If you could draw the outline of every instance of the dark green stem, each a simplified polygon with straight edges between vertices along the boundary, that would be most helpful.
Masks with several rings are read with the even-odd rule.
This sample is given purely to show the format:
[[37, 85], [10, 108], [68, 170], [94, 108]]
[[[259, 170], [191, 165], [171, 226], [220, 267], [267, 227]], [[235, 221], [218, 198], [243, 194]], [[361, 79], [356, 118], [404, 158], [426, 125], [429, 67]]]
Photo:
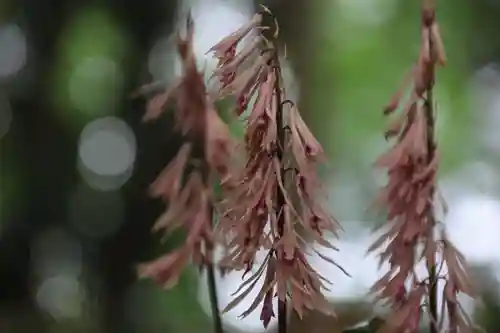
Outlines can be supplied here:
[[[276, 94], [276, 120], [278, 140], [277, 155], [278, 158], [281, 162], [281, 168], [280, 173], [283, 178], [285, 174], [284, 164], [282, 161], [284, 156], [285, 138], [286, 131], [284, 127], [283, 110], [283, 106], [281, 96], [281, 78], [280, 67], [277, 49], [277, 45], [275, 45], [275, 50], [274, 59], [272, 63], [276, 78], [274, 90]], [[282, 300], [278, 300], [278, 333], [287, 333], [287, 299]], [[286, 205], [284, 195], [278, 186], [277, 191], [277, 201], [276, 203], [279, 210]], [[280, 214], [278, 222], [278, 232], [281, 238], [282, 237], [285, 223], [284, 218], [284, 214]]]
[[[430, 164], [434, 157], [436, 149], [436, 145], [434, 136], [435, 128], [434, 108], [433, 104], [434, 102], [433, 89], [435, 81], [435, 74], [436, 52], [435, 45], [430, 37], [429, 42], [430, 61], [427, 86], [426, 90], [425, 107], [427, 127], [427, 162]], [[432, 261], [427, 263], [428, 267], [429, 281], [429, 313], [431, 317], [430, 328], [430, 333], [438, 333], [438, 305], [437, 298], [438, 288], [437, 266], [436, 257], [434, 253]], [[434, 20], [434, 10], [426, 6], [424, 1], [422, 24], [424, 29], [428, 29]], [[431, 226], [428, 236], [434, 238], [434, 228], [436, 224], [434, 213], [431, 209], [427, 215]], [[435, 191], [433, 188], [430, 195], [433, 201]]]
[[[218, 301], [217, 289], [214, 265], [213, 263], [214, 259], [214, 246], [210, 244], [205, 244], [207, 253], [211, 253], [210, 261], [205, 264], [205, 267], [207, 271], [207, 281], [210, 305], [212, 310], [213, 330], [214, 333], [224, 333]], [[200, 160], [200, 169], [205, 187], [212, 190], [214, 185], [210, 183], [210, 167], [203, 157]], [[212, 228], [215, 228], [214, 213], [214, 207], [212, 202], [209, 202], [208, 216], [210, 216]], [[198, 147], [200, 155], [204, 157], [204, 145], [202, 142]]]
[[218, 305], [218, 299], [216, 282], [214, 265], [210, 263], [206, 265], [207, 271], [207, 278], [209, 297], [212, 312], [213, 322], [213, 329], [214, 333], [224, 333], [223, 330], [222, 323], [219, 306]]

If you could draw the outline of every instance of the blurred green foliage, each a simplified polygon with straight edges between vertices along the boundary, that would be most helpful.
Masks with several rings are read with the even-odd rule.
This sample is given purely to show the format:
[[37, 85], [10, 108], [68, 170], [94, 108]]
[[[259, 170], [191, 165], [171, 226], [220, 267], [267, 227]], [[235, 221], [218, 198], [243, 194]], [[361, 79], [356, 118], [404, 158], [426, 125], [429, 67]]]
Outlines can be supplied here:
[[[100, 7], [87, 7], [76, 12], [73, 17], [68, 20], [68, 24], [60, 38], [59, 57], [53, 72], [53, 96], [56, 108], [63, 120], [68, 126], [79, 125], [97, 116], [113, 115], [121, 106], [116, 104], [122, 100], [123, 88], [123, 75], [121, 69], [121, 64], [130, 46], [126, 34], [108, 10]], [[86, 66], [85, 61], [95, 61]]]
[[[313, 87], [308, 87], [307, 92], [314, 95], [311, 99], [314, 104], [311, 108], [315, 114], [312, 120], [319, 136], [331, 153], [334, 160], [343, 160], [348, 165], [367, 165], [360, 162], [364, 155], [370, 155], [369, 149], [375, 148], [369, 143], [381, 137], [386, 119], [382, 116], [382, 108], [388, 101], [416, 59], [419, 45], [419, 2], [394, 1], [396, 8], [393, 15], [381, 24], [371, 24], [360, 19], [355, 21], [345, 13], [346, 1], [323, 1], [323, 6], [318, 6], [316, 33], [321, 36], [317, 45], [318, 50], [313, 53], [318, 55], [317, 59], [311, 59], [312, 68], [314, 72]], [[464, 0], [459, 0], [452, 6], [445, 2], [440, 2], [439, 20], [449, 56], [449, 65], [439, 71], [437, 85], [437, 98], [438, 120], [444, 124], [438, 134], [443, 154], [442, 171], [446, 172], [459, 166], [467, 156], [467, 148], [461, 138], [470, 132], [470, 117], [468, 87], [468, 78], [471, 70], [467, 65], [467, 53], [463, 46], [471, 35], [470, 17], [467, 10], [470, 4]], [[375, 1], [382, 4], [389, 1]]]

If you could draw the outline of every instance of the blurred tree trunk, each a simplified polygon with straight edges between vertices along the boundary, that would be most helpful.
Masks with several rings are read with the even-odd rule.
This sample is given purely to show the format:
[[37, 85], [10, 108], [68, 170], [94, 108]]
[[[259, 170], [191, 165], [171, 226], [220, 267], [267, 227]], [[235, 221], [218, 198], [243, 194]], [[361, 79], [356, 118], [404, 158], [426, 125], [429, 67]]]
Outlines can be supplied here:
[[[125, 102], [124, 117], [136, 133], [138, 150], [136, 160], [134, 174], [125, 187], [126, 205], [127, 214], [121, 230], [104, 244], [100, 265], [105, 283], [103, 299], [104, 303], [104, 333], [124, 333], [137, 331], [137, 326], [131, 324], [126, 311], [126, 296], [130, 286], [137, 281], [135, 267], [139, 262], [152, 259], [152, 239], [150, 229], [161, 209], [160, 205], [149, 198], [147, 188], [161, 168], [167, 164], [179, 146], [171, 140], [167, 142], [170, 124], [161, 122], [152, 127], [144, 125], [140, 120], [145, 109], [145, 102], [143, 98]], [[149, 83], [150, 78], [144, 72], [150, 51], [157, 39], [163, 37], [158, 33], [169, 33], [174, 23], [177, 6], [177, 1], [143, 0], [139, 5], [135, 2], [124, 2], [120, 0], [109, 0], [112, 5], [111, 11], [117, 13], [133, 39], [134, 50], [127, 60], [129, 69], [125, 74], [128, 79], [126, 96], [143, 84]]]
[[474, 6], [470, 5], [471, 11], [471, 18], [473, 22], [474, 31], [471, 32], [472, 39], [466, 35], [467, 41], [471, 43], [465, 47], [470, 54], [471, 63], [476, 67], [481, 67], [491, 62], [495, 62], [498, 64], [500, 61], [500, 41], [497, 33], [500, 28], [500, 22], [498, 18], [500, 14], [500, 0], [480, 0], [474, 2]]
[[[5, 181], [7, 176], [2, 167], [8, 164], [15, 169], [15, 174], [19, 181], [16, 185], [16, 201], [3, 208], [1, 219], [5, 224], [0, 237], [0, 302], [2, 322], [0, 326], [1, 332], [4, 318], [13, 332], [26, 332], [30, 331], [45, 332], [49, 330], [47, 315], [41, 313], [36, 302], [36, 290], [32, 280], [30, 247], [33, 240], [42, 229], [65, 220], [66, 194], [75, 176], [74, 149], [76, 138], [67, 133], [51, 112], [47, 79], [55, 58], [58, 34], [64, 21], [65, 9], [68, 3], [63, 0], [27, 1], [13, 2], [16, 7], [11, 13], [23, 13], [23, 27], [27, 31], [30, 55], [36, 54], [20, 73], [20, 80], [13, 79], [12, 90], [8, 81], [1, 87], [9, 91], [14, 116], [10, 131], [1, 141], [1, 181]], [[19, 21], [19, 17], [8, 17], [14, 22]], [[15, 86], [18, 81], [22, 87]], [[23, 72], [30, 74], [23, 77]]]

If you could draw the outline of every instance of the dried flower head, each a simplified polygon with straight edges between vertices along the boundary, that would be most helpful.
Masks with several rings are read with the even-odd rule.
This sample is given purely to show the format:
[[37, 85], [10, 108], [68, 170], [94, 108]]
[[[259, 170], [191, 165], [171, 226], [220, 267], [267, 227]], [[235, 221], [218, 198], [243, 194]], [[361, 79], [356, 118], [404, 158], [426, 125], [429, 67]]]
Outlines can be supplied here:
[[218, 67], [225, 69], [222, 71], [216, 72], [219, 77], [223, 87], [225, 87], [233, 81], [236, 75], [235, 71], [236, 67], [247, 57], [250, 55], [256, 45], [248, 47], [237, 56], [236, 57], [237, 46], [245, 36], [249, 34], [255, 27], [259, 26], [262, 20], [262, 14], [255, 14], [251, 20], [234, 32], [223, 39], [208, 51], [209, 53], [213, 53], [218, 60]]
[[[220, 262], [221, 266], [250, 271], [257, 251], [262, 248], [268, 249], [268, 255], [256, 273], [245, 280], [236, 294], [240, 293], [224, 310], [229, 311], [243, 299], [263, 276], [265, 281], [255, 301], [241, 316], [246, 316], [263, 303], [261, 319], [265, 327], [274, 315], [272, 299], [277, 296], [282, 305], [290, 301], [292, 307], [301, 317], [305, 309], [317, 309], [329, 314], [334, 314], [321, 292], [328, 281], [314, 270], [307, 261], [305, 253], [307, 244], [298, 232], [299, 227], [322, 245], [333, 247], [322, 236], [325, 231], [337, 232], [339, 224], [322, 209], [316, 197], [319, 184], [316, 173], [316, 164], [325, 159], [322, 148], [307, 127], [294, 103], [286, 99], [276, 46], [260, 33], [268, 28], [259, 26], [265, 13], [258, 13], [246, 25], [211, 48], [220, 61], [214, 75], [223, 84], [217, 98], [232, 96], [237, 100], [236, 114], [240, 115], [246, 110], [244, 146], [247, 158], [244, 167], [239, 174], [234, 175], [236, 185], [226, 196], [221, 206], [223, 213], [217, 232], [227, 238], [228, 255]], [[250, 33], [257, 30], [257, 36], [238, 53], [234, 52], [244, 36]], [[298, 202], [291, 201], [292, 194], [298, 194]], [[249, 107], [249, 100], [254, 98], [255, 102]], [[292, 193], [290, 189], [295, 187], [298, 193]], [[329, 257], [324, 259], [335, 264]]]
[[[411, 85], [411, 94], [401, 113], [392, 120], [385, 134], [386, 139], [393, 139], [395, 142], [391, 149], [378, 158], [375, 166], [388, 169], [388, 183], [381, 191], [377, 199], [377, 204], [386, 206], [390, 228], [368, 250], [372, 251], [381, 248], [380, 260], [389, 262], [391, 270], [373, 286], [372, 291], [377, 294], [377, 300], [385, 299], [392, 304], [394, 310], [382, 332], [416, 332], [423, 308], [427, 308], [431, 324], [431, 333], [443, 330], [444, 320], [437, 319], [437, 293], [439, 282], [445, 281], [443, 306], [447, 308], [448, 316], [448, 325], [445, 332], [469, 332], [472, 326], [470, 320], [457, 301], [456, 295], [460, 292], [472, 296], [472, 288], [468, 278], [465, 260], [458, 250], [449, 242], [443, 228], [437, 229], [435, 197], [437, 170], [439, 159], [439, 153], [434, 138], [434, 115], [432, 91], [435, 79], [435, 66], [445, 64], [446, 58], [432, 1], [424, 1], [421, 18], [421, 46], [418, 61], [384, 111], [384, 115], [389, 115], [398, 109], [403, 94], [407, 87]], [[415, 273], [415, 266], [423, 259], [429, 271], [427, 278], [419, 280]], [[443, 307], [441, 314], [445, 312]]]
[[229, 172], [230, 155], [232, 144], [226, 124], [222, 121], [208, 96], [202, 74], [196, 69], [196, 62], [192, 47], [194, 30], [194, 24], [190, 16], [187, 21], [187, 30], [186, 37], [177, 36], [177, 47], [182, 63], [183, 72], [181, 77], [170, 87], [149, 101], [144, 120], [148, 121], [156, 119], [164, 112], [168, 102], [175, 101], [175, 114], [176, 124], [187, 141], [180, 149], [175, 157], [160, 174], [151, 186], [150, 191], [151, 195], [162, 199], [168, 208], [158, 219], [153, 227], [155, 231], [161, 230], [168, 234], [182, 227], [187, 230], [187, 236], [184, 244], [178, 249], [152, 262], [140, 265], [139, 270], [140, 277], [149, 277], [166, 287], [174, 285], [184, 267], [191, 261], [200, 267], [211, 263], [213, 240], [212, 220], [214, 201], [214, 196], [211, 190], [213, 177], [226, 177]]

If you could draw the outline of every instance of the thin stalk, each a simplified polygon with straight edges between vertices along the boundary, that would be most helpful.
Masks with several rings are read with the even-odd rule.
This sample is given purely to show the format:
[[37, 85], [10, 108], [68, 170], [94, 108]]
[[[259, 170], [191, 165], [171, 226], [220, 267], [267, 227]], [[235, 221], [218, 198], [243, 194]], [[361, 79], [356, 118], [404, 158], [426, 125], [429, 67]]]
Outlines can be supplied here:
[[[214, 333], [224, 333], [223, 330], [219, 307], [218, 304], [218, 299], [216, 282], [214, 265], [211, 263], [206, 263], [207, 274], [207, 278], [209, 297], [212, 312], [213, 322], [213, 329]], [[211, 206], [210, 211], [214, 210]], [[214, 224], [212, 217], [212, 225]]]
[[[211, 308], [213, 321], [213, 333], [224, 333], [222, 323], [218, 301], [217, 288], [215, 275], [215, 271], [213, 261], [214, 252], [213, 246], [209, 244], [206, 244], [206, 252], [212, 254], [212, 260], [206, 263], [205, 267], [207, 270], [207, 281], [209, 297], [209, 300]], [[209, 166], [206, 161], [202, 157], [200, 169], [206, 188], [210, 188], [214, 185], [210, 183], [210, 171]], [[211, 202], [208, 209], [209, 210], [208, 215], [210, 216], [212, 228], [215, 228], [214, 213], [214, 208]], [[204, 145], [200, 143], [200, 150], [203, 154], [204, 150]], [[204, 157], [204, 154], [200, 155]]]
[[[438, 291], [437, 286], [438, 282], [436, 265], [437, 266], [435, 253], [432, 261], [428, 263], [429, 284], [429, 306], [431, 319], [430, 324], [430, 333], [438, 333], [438, 327], [435, 326], [438, 321], [438, 308], [437, 295]], [[427, 109], [427, 110], [428, 132], [430, 133], [434, 126], [434, 121], [432, 117], [432, 109]], [[430, 212], [428, 217], [432, 228], [432, 233], [427, 237], [434, 237], [434, 233], [435, 219], [433, 213], [434, 212]], [[432, 90], [429, 89], [427, 92], [427, 100], [432, 96]], [[431, 104], [432, 98], [430, 101], [426, 101], [426, 103]], [[434, 146], [433, 142], [432, 144], [433, 148]]]
[[[283, 117], [283, 106], [281, 98], [281, 88], [280, 81], [281, 77], [277, 47], [275, 44], [273, 67], [276, 77], [274, 90], [276, 94], [277, 120], [277, 130], [278, 140], [277, 155], [280, 162], [281, 168], [280, 172], [282, 176], [285, 174], [285, 168], [282, 162], [284, 156], [285, 136], [285, 131]], [[283, 300], [278, 300], [278, 333], [287, 333], [287, 299]], [[286, 204], [284, 196], [279, 187], [277, 190], [277, 206], [279, 209]], [[284, 219], [284, 214], [281, 214], [278, 221], [278, 232], [282, 237], [283, 233], [285, 220]]]
[[[425, 107], [427, 126], [427, 148], [428, 152], [427, 161], [429, 164], [433, 159], [435, 154], [436, 146], [434, 141], [435, 125], [433, 100], [434, 102], [433, 90], [435, 79], [435, 60], [437, 52], [431, 37], [429, 43], [429, 51], [431, 59], [429, 66], [430, 74], [429, 72], [430, 78], [426, 91]], [[438, 328], [436, 324], [438, 321], [438, 301], [437, 303], [438, 283], [436, 257], [434, 253], [432, 262], [428, 262], [429, 285], [430, 283], [429, 294], [429, 304], [431, 320], [430, 321], [430, 333], [438, 333]], [[434, 227], [436, 223], [433, 211], [430, 211], [428, 217], [433, 230], [428, 237], [434, 238]], [[433, 201], [434, 196], [434, 191], [433, 189], [430, 195]], [[428, 24], [428, 20], [424, 20], [424, 24]]]
[[[428, 263], [429, 285], [430, 283], [429, 294], [429, 304], [431, 320], [430, 323], [430, 333], [438, 333], [438, 327], [435, 325], [438, 321], [438, 307], [437, 296], [438, 290], [437, 286], [438, 282], [436, 265], [437, 266], [435, 253], [432, 262]], [[434, 125], [432, 102], [432, 86], [427, 91], [427, 98], [425, 103], [427, 104], [426, 113], [428, 127], [428, 141], [429, 155], [431, 159], [434, 154], [435, 145], [433, 141]], [[429, 212], [429, 220], [432, 227], [432, 231], [428, 237], [434, 237], [435, 218], [433, 212]], [[434, 196], [434, 191], [432, 191], [431, 198]]]

